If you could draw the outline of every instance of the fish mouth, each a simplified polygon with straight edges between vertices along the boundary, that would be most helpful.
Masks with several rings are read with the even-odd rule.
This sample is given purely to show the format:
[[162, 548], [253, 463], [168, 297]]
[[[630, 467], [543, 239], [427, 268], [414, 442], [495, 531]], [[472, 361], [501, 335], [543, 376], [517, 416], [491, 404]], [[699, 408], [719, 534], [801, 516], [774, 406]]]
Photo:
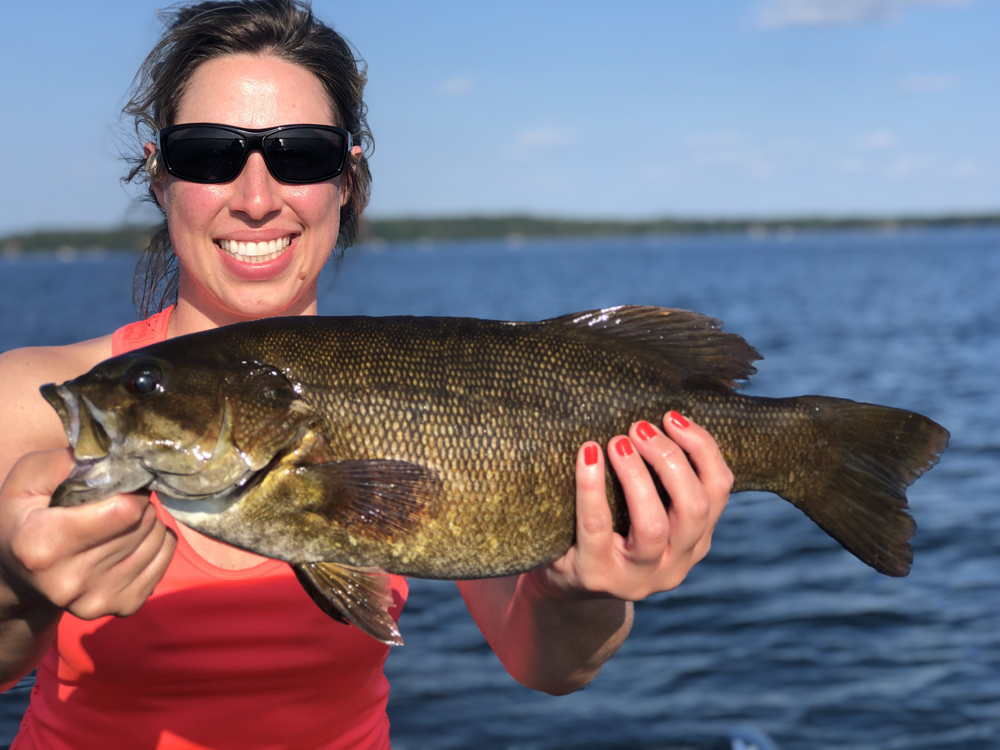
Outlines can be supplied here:
[[69, 387], [50, 383], [42, 386], [40, 390], [42, 395], [54, 409], [60, 418], [69, 443], [79, 463], [94, 462], [108, 457], [113, 442], [106, 428], [111, 427], [109, 417], [103, 414], [84, 396], [79, 396]]
[[68, 507], [98, 501], [116, 493], [136, 491], [148, 483], [150, 475], [139, 462], [118, 460], [112, 452], [114, 442], [109, 433], [115, 434], [114, 417], [99, 410], [84, 396], [67, 385], [47, 384], [41, 387], [41, 394], [56, 412], [61, 421], [69, 443], [73, 451], [76, 463], [69, 476], [52, 495], [51, 505], [55, 507]]
[[[40, 386], [41, 394], [56, 412], [62, 423], [68, 439], [72, 445], [74, 441], [73, 435], [78, 432], [78, 417], [76, 411], [76, 399], [65, 386], [56, 386], [53, 382]], [[72, 408], [69, 404], [73, 404]]]

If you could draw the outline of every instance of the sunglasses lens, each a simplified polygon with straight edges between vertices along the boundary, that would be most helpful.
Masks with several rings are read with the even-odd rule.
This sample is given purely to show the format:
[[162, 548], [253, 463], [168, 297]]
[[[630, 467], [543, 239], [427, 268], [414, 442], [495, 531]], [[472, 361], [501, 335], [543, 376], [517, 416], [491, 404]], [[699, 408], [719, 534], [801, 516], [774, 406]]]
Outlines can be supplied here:
[[234, 179], [242, 169], [248, 150], [262, 149], [271, 172], [279, 180], [294, 183], [312, 183], [328, 180], [340, 174], [346, 161], [349, 143], [346, 132], [310, 126], [283, 128], [261, 138], [253, 131], [245, 131], [244, 135], [220, 126], [206, 125], [191, 125], [171, 129], [162, 137], [161, 144], [169, 171], [181, 179], [205, 183], [219, 183]]
[[246, 141], [237, 134], [217, 128], [196, 128], [182, 129], [171, 133], [167, 136], [163, 145], [166, 158], [171, 169], [179, 178], [200, 182], [225, 182], [235, 177], [242, 164]]
[[305, 127], [286, 129], [264, 138], [263, 148], [275, 177], [284, 181], [302, 183], [317, 182], [333, 178], [342, 170], [347, 150], [347, 141], [343, 134], [338, 132]]

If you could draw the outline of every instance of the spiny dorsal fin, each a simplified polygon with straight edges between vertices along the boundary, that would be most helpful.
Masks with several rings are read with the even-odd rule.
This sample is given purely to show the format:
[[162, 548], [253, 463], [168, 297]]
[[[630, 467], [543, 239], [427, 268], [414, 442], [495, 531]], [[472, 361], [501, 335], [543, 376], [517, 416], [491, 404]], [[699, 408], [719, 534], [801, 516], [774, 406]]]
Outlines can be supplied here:
[[393, 605], [390, 576], [379, 568], [364, 568], [328, 562], [317, 562], [292, 565], [298, 579], [315, 603], [325, 612], [339, 622], [353, 624], [367, 634], [388, 645], [404, 645], [396, 623], [388, 611]]
[[571, 314], [540, 322], [544, 325], [568, 326], [595, 342], [626, 344], [633, 353], [670, 368], [682, 380], [702, 380], [729, 388], [739, 387], [734, 381], [747, 378], [757, 372], [752, 362], [762, 359], [761, 355], [740, 336], [722, 331], [720, 320], [689, 311], [649, 306], [620, 306]]

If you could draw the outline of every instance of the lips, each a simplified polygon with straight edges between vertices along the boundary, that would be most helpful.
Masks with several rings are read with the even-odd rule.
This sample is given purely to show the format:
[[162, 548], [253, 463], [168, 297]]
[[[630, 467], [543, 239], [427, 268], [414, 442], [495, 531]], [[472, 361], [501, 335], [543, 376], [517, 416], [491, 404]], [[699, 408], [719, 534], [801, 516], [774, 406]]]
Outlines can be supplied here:
[[224, 265], [234, 277], [247, 281], [266, 281], [275, 278], [284, 272], [291, 264], [299, 236], [295, 233], [286, 235], [266, 237], [256, 240], [243, 239], [238, 236], [233, 238], [215, 239], [215, 244]]
[[267, 241], [250, 241], [246, 242], [228, 239], [220, 239], [216, 241], [217, 246], [227, 254], [240, 262], [256, 264], [265, 263], [275, 259], [280, 255], [291, 245], [292, 239], [291, 235]]

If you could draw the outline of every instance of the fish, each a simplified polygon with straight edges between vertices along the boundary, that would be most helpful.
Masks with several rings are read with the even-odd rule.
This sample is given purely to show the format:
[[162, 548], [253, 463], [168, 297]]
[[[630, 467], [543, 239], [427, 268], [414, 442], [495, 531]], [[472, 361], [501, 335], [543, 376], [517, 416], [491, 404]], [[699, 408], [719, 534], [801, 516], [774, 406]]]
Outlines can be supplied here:
[[[178, 521], [223, 542], [289, 563], [309, 595], [329, 615], [389, 644], [403, 642], [388, 610], [391, 600], [387, 573], [450, 581], [520, 574], [563, 556], [575, 538], [574, 469], [577, 449], [586, 439], [605, 443], [638, 420], [656, 421], [670, 409], [690, 417], [711, 432], [734, 476], [733, 492], [766, 490], [792, 503], [860, 560], [889, 577], [908, 575], [915, 523], [907, 511], [906, 488], [939, 461], [950, 433], [929, 418], [911, 411], [821, 396], [766, 398], [743, 395], [737, 382], [754, 375], [760, 354], [740, 336], [722, 330], [719, 320], [694, 312], [649, 306], [618, 306], [527, 323], [440, 317], [292, 317], [263, 319], [177, 337], [108, 359], [77, 379], [40, 388], [60, 417], [77, 463], [50, 503], [66, 507], [95, 502], [116, 493], [150, 490]], [[621, 485], [608, 468], [607, 495], [617, 533], [628, 534], [629, 517]]]

